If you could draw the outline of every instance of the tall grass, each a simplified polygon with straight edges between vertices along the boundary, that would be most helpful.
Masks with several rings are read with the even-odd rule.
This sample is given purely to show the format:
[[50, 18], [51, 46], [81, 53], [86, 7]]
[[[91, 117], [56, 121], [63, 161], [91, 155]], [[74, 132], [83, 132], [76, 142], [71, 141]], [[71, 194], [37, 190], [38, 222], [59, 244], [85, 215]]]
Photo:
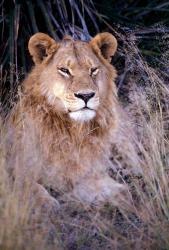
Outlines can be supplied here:
[[[32, 219], [33, 203], [31, 196], [31, 181], [26, 187], [26, 192], [19, 193], [11, 184], [11, 180], [7, 170], [5, 137], [10, 135], [10, 131], [6, 131], [4, 124], [0, 123], [0, 234], [0, 249], [95, 249], [169, 249], [169, 110], [168, 63], [168, 42], [167, 37], [168, 29], [163, 26], [144, 28], [133, 28], [127, 29], [121, 26], [113, 27], [107, 23], [106, 19], [101, 19], [118, 39], [119, 43], [118, 51], [113, 61], [117, 68], [119, 75], [117, 80], [119, 100], [123, 109], [121, 121], [122, 142], [114, 143], [112, 151], [112, 161], [117, 167], [116, 172], [113, 168], [109, 173], [119, 181], [125, 182], [128, 188], [128, 198], [129, 206], [125, 208], [125, 204], [116, 207], [106, 204], [102, 207], [85, 207], [69, 197], [58, 197], [54, 190], [49, 190], [53, 196], [60, 200], [61, 207], [50, 219], [44, 213], [44, 217], [39, 219], [36, 213]], [[80, 1], [82, 9], [73, 0], [71, 8], [72, 12], [68, 11], [66, 1], [56, 1], [53, 6], [49, 1], [45, 7], [48, 11], [44, 10], [44, 1], [38, 5], [45, 24], [50, 31], [48, 32], [55, 37], [58, 29], [58, 36], [67, 31], [66, 27], [76, 36], [76, 34], [82, 38], [88, 39], [89, 35], [85, 18], [87, 14], [96, 25], [97, 13], [93, 15], [92, 1], [87, 1], [87, 6], [85, 1]], [[5, 52], [1, 70], [1, 85], [5, 87], [7, 81], [15, 87], [23, 76], [25, 71], [19, 71], [16, 55], [16, 37], [13, 41], [8, 39], [4, 44], [14, 50], [14, 57], [10, 59], [14, 64], [9, 74], [4, 71], [4, 66], [8, 59], [10, 54]], [[21, 46], [23, 50], [27, 39], [30, 34], [39, 30], [36, 10], [38, 2], [26, 2], [31, 20], [27, 30], [24, 26]], [[11, 32], [17, 32], [17, 24], [21, 25], [19, 20], [23, 4], [16, 4], [10, 21]], [[54, 6], [61, 6], [59, 14], [62, 22], [58, 23], [52, 13]], [[150, 48], [150, 40], [155, 42], [157, 47], [153, 54]], [[25, 151], [29, 149], [29, 143], [32, 138], [26, 138]], [[80, 29], [76, 26], [76, 16], [77, 14], [81, 23]], [[27, 67], [27, 60], [24, 56], [20, 63]], [[67, 26], [62, 26], [63, 20], [67, 20]], [[143, 12], [144, 16], [151, 9], [147, 9]], [[72, 23], [68, 18], [71, 12]], [[139, 13], [137, 7], [133, 13]], [[48, 240], [43, 236], [49, 234]], [[37, 223], [32, 225], [34, 218]], [[132, 171], [139, 167], [139, 171]], [[2, 16], [2, 21], [7, 16]], [[3, 96], [4, 90], [0, 89]], [[134, 11], [132, 9], [128, 16]]]

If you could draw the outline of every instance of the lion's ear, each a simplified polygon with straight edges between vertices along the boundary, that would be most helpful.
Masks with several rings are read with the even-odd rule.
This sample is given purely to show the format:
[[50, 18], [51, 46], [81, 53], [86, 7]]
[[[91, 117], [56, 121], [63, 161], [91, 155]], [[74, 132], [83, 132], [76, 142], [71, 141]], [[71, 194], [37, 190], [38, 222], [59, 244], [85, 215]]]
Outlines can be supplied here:
[[112, 57], [115, 53], [117, 49], [117, 41], [115, 37], [111, 34], [107, 32], [103, 32], [105, 33], [100, 33], [95, 36], [90, 42], [90, 44], [95, 52], [96, 54], [100, 55], [110, 62]]
[[35, 64], [40, 64], [44, 59], [46, 57], [54, 52], [58, 46], [55, 40], [53, 39], [47, 35], [43, 33], [35, 33], [30, 39], [28, 44], [28, 48], [30, 53], [33, 58], [33, 60]]

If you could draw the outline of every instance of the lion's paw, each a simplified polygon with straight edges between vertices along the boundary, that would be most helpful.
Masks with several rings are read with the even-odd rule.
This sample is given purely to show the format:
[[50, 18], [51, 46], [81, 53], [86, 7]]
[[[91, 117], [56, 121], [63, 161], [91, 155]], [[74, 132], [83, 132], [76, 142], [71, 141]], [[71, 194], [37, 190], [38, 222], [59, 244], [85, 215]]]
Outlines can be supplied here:
[[115, 181], [111, 178], [108, 176], [101, 179], [94, 179], [86, 180], [86, 181], [79, 184], [78, 184], [74, 190], [74, 194], [79, 200], [83, 202], [93, 204], [97, 204], [95, 205], [105, 202], [110, 202], [115, 205], [118, 205], [119, 201], [123, 199], [124, 201], [125, 194], [127, 189], [126, 188], [124, 184], [121, 184]]

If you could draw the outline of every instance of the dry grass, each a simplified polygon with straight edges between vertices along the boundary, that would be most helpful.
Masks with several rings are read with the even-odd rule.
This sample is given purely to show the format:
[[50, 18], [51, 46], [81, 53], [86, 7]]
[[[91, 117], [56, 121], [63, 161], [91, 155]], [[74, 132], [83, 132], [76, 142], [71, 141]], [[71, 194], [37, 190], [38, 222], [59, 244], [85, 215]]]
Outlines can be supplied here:
[[[59, 199], [61, 206], [59, 210], [50, 217], [53, 226], [48, 233], [49, 237], [47, 242], [44, 238], [43, 226], [49, 224], [49, 219], [44, 214], [43, 222], [36, 223], [36, 227], [32, 227], [31, 220], [33, 206], [31, 198], [31, 183], [27, 183], [25, 192], [18, 193], [16, 188], [11, 186], [10, 178], [6, 170], [8, 167], [5, 160], [5, 130], [1, 123], [0, 162], [0, 245], [0, 249], [68, 249], [77, 249], [81, 250], [98, 249], [165, 249], [169, 249], [169, 134], [169, 89], [165, 82], [165, 78], [162, 71], [160, 72], [148, 66], [147, 62], [141, 57], [136, 45], [131, 38], [131, 43], [125, 47], [124, 53], [128, 61], [124, 69], [119, 78], [120, 82], [125, 71], [128, 72], [125, 77], [119, 91], [120, 100], [124, 110], [124, 114], [122, 130], [122, 139], [128, 141], [128, 148], [124, 148], [122, 144], [118, 143], [113, 147], [112, 160], [118, 167], [116, 171], [111, 170], [112, 176], [120, 181], [125, 182], [128, 188], [130, 206], [126, 207], [121, 206], [117, 208], [107, 204], [103, 207], [85, 207], [69, 197], [62, 197], [52, 190], [49, 190], [53, 196]], [[162, 57], [161, 61], [167, 64], [167, 58]], [[132, 168], [139, 169], [138, 173], [132, 171]], [[29, 151], [29, 146], [25, 145], [25, 149]], [[13, 164], [17, 164], [16, 160]]]
[[[117, 208], [107, 204], [103, 207], [85, 207], [69, 197], [59, 197], [53, 190], [49, 190], [53, 196], [60, 200], [61, 208], [51, 216], [44, 214], [43, 219], [38, 221], [38, 214], [32, 214], [34, 202], [31, 198], [31, 185], [33, 178], [24, 179], [26, 184], [24, 190], [17, 191], [17, 181], [13, 187], [7, 171], [8, 167], [5, 156], [6, 155], [5, 142], [6, 135], [10, 137], [10, 132], [6, 133], [5, 129], [0, 120], [0, 249], [5, 250], [36, 249], [40, 250], [53, 249], [59, 250], [66, 249], [72, 250], [115, 249], [121, 250], [125, 249], [169, 249], [169, 139], [169, 105], [168, 68], [169, 64], [168, 43], [168, 28], [158, 26], [142, 29], [117, 28], [118, 32], [113, 29], [113, 34], [118, 38], [120, 45], [115, 62], [117, 67], [119, 66], [119, 76], [118, 83], [120, 100], [124, 110], [123, 125], [120, 132], [120, 140], [113, 145], [112, 160], [118, 168], [110, 171], [114, 178], [127, 184], [130, 206]], [[64, 1], [48, 2], [47, 7], [43, 2], [37, 9], [37, 3], [32, 1], [21, 3], [15, 3], [14, 9], [10, 8], [10, 13], [4, 13], [6, 6], [2, 3], [1, 18], [1, 23], [3, 27], [1, 36], [2, 40], [2, 52], [0, 74], [1, 89], [0, 96], [6, 97], [4, 101], [4, 109], [9, 111], [7, 98], [14, 96], [15, 88], [28, 66], [27, 59], [25, 62], [25, 43], [29, 36], [39, 30], [38, 18], [41, 14], [44, 29], [55, 37], [57, 31], [61, 36], [65, 31], [85, 40], [90, 37], [85, 20], [85, 16], [91, 17], [92, 30], [98, 30], [96, 17], [102, 20], [101, 15], [97, 13], [91, 1], [80, 1], [80, 6], [74, 1], [70, 1], [70, 8], [72, 12], [71, 19], [66, 20], [68, 15]], [[144, 11], [139, 6], [139, 1], [129, 1], [128, 7], [133, 4], [133, 8], [128, 8], [128, 16], [134, 15], [134, 19], [126, 19], [124, 4], [117, 1], [111, 6], [103, 1], [106, 8], [110, 8], [110, 17], [118, 23], [122, 21], [123, 25], [135, 25], [134, 20], [144, 23], [148, 20], [142, 17], [148, 14], [148, 19], [154, 23], [154, 15], [150, 18], [151, 10], [162, 11], [161, 17], [166, 13], [164, 22], [168, 23], [168, 3], [158, 4], [157, 0], [147, 4], [149, 8]], [[141, 56], [141, 51], [147, 60], [159, 70], [152, 69]], [[16, 65], [8, 72], [4, 70], [9, 62]], [[29, 152], [30, 138], [28, 137], [24, 152]], [[17, 65], [23, 65], [23, 69], [20, 75]], [[36, 168], [40, 167], [39, 161], [35, 158]], [[123, 141], [128, 141], [128, 146], [124, 148]], [[32, 226], [31, 220], [36, 219], [36, 225]], [[138, 50], [137, 43], [141, 44], [142, 51]], [[44, 238], [44, 233], [49, 235], [48, 241]], [[15, 159], [12, 164], [17, 167], [17, 160]], [[49, 232], [44, 232], [42, 228], [49, 228]], [[81, 29], [76, 26], [79, 19]], [[161, 56], [160, 47], [164, 51]], [[12, 88], [12, 93], [6, 93]], [[48, 220], [52, 221], [52, 228]], [[18, 28], [22, 31], [18, 34]], [[61, 12], [55, 12], [61, 9]]]

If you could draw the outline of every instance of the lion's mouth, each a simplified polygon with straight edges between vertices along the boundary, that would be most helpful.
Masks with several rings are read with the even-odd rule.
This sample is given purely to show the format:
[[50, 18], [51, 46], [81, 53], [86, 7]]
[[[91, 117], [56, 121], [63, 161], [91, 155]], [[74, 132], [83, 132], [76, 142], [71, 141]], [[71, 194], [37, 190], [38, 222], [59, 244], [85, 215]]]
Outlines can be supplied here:
[[69, 111], [69, 115], [71, 119], [81, 122], [84, 122], [92, 120], [95, 116], [96, 115], [96, 111], [93, 109], [86, 107], [84, 107], [80, 109], [75, 111]]
[[95, 111], [95, 110], [86, 106], [81, 109], [79, 110], [91, 110]]
[[71, 112], [83, 111], [92, 110], [90, 111], [95, 111], [95, 110], [86, 106], [82, 108], [74, 111], [70, 110], [68, 110], [69, 114]]

